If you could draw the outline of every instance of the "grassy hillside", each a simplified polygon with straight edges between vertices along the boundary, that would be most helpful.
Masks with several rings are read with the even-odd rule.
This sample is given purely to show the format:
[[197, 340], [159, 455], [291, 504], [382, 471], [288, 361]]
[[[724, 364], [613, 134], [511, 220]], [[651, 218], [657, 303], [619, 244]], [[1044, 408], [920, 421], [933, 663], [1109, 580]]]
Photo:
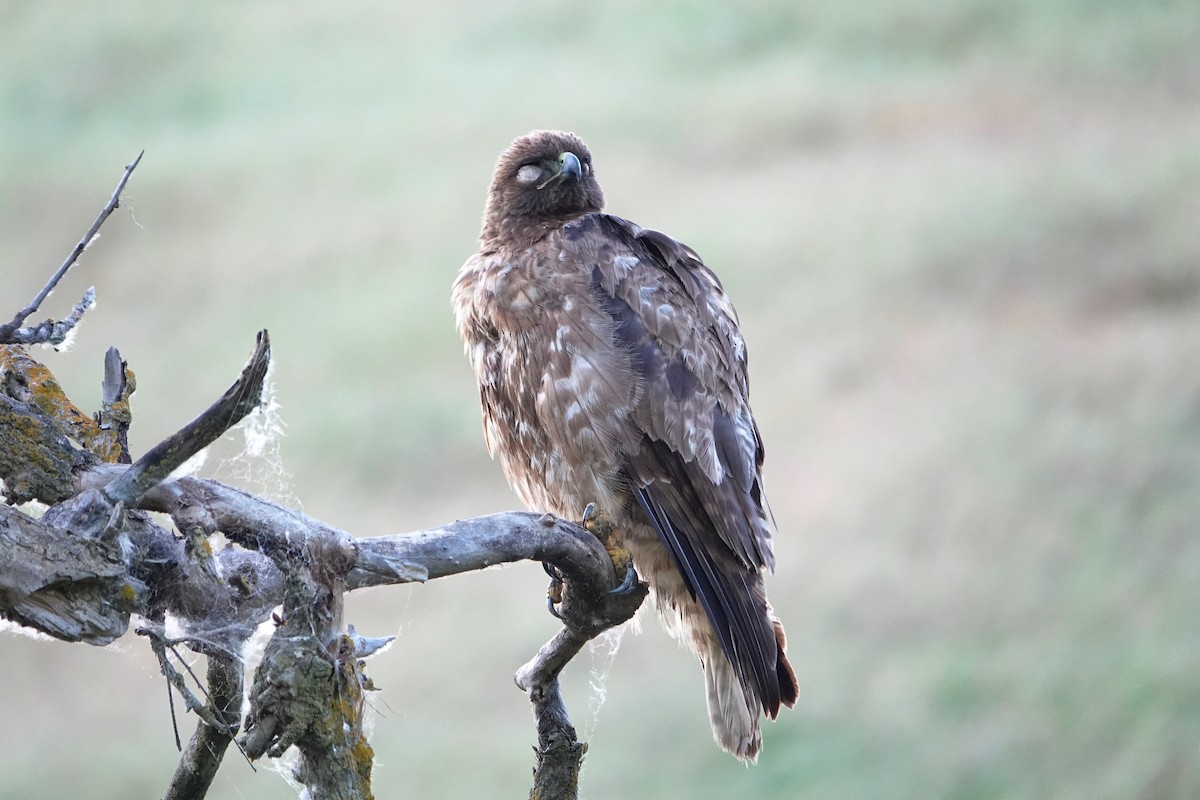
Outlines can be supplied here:
[[[138, 375], [133, 446], [142, 451], [208, 404], [237, 373], [260, 326], [271, 330], [282, 423], [279, 458], [254, 461], [247, 483], [360, 535], [377, 535], [517, 506], [481, 443], [475, 387], [448, 313], [449, 283], [474, 244], [492, 162], [513, 136], [535, 127], [572, 128], [590, 142], [612, 211], [686, 240], [718, 271], [739, 309], [750, 349], [754, 404], [767, 445], [767, 487], [780, 530], [772, 598], [787, 627], [802, 690], [799, 706], [768, 729], [761, 763], [745, 770], [709, 742], [700, 670], [643, 614], [645, 632], [571, 670], [568, 702], [592, 741], [583, 784], [585, 798], [1188, 798], [1200, 795], [1200, 174], [1200, 13], [1194, 0], [1010, 0], [688, 3], [375, 3], [160, 7], [119, 0], [90, 7], [8, 1], [0, 11], [0, 317], [29, 299], [94, 217], [127, 161], [146, 149], [121, 209], [43, 311], [60, 316], [90, 284], [100, 296], [70, 352], [41, 354], [85, 407], [98, 405], [103, 350], [115, 343]], [[541, 606], [544, 575], [522, 565], [419, 587], [372, 591], [352, 601], [349, 619], [369, 635], [400, 634], [395, 647], [374, 661], [378, 796], [515, 797], [527, 792], [533, 726], [511, 674], [555, 628]], [[143, 642], [130, 637], [103, 651], [0, 634], [0, 798], [56, 798], [83, 784], [92, 798], [156, 796], [175, 763], [164, 688]], [[212, 798], [289, 798], [286, 784], [229, 758]], [[232, 478], [236, 438], [214, 452], [205, 472]]]

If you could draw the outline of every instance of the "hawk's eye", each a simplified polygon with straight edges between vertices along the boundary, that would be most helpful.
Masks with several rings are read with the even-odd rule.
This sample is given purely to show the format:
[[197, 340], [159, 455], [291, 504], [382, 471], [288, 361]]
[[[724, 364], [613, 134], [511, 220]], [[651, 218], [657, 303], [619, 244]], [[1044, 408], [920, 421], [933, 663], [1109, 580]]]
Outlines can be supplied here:
[[542, 174], [542, 169], [538, 165], [532, 164], [527, 164], [519, 168], [515, 179], [520, 183], [525, 184], [532, 184], [538, 181]]

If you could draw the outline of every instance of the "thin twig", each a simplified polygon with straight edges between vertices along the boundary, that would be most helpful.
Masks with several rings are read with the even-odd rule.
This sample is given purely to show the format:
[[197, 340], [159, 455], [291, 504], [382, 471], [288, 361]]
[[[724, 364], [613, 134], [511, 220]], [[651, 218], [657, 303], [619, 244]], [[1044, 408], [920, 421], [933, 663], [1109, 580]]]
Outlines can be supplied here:
[[211, 699], [208, 694], [199, 678], [183, 656], [179, 652], [175, 644], [167, 642], [165, 646], [183, 666], [204, 695], [205, 702], [208, 703]]
[[[127, 165], [121, 178], [110, 198], [82, 239], [77, 244], [52, 277], [27, 306], [18, 312], [10, 322], [0, 327], [0, 342], [9, 342], [10, 338], [31, 314], [37, 311], [41, 304], [71, 267], [76, 263], [79, 257], [93, 240], [104, 222], [119, 205], [120, 195], [134, 170], [144, 154], [144, 149], [134, 161]], [[82, 315], [78, 305], [75, 310]]]
[[46, 343], [56, 346], [63, 343], [71, 332], [82, 319], [83, 315], [95, 306], [95, 290], [92, 286], [75, 305], [71, 313], [62, 320], [47, 320], [33, 327], [15, 329], [4, 339], [3, 334], [4, 329], [0, 327], [0, 342], [15, 344], [35, 344]]
[[[228, 731], [228, 726], [220, 720], [190, 691], [182, 674], [171, 665], [167, 653], [167, 647], [174, 647], [153, 629], [148, 627], [143, 627], [136, 630], [139, 635], [143, 635], [150, 639], [151, 647], [159, 662], [161, 672], [184, 700], [187, 710], [197, 714], [204, 722], [219, 730]], [[180, 659], [200, 688], [207, 695], [198, 679], [187, 664]], [[177, 745], [178, 747], [178, 736], [176, 730]]]
[[172, 726], [174, 739], [177, 751], [182, 751], [182, 747], [176, 713], [173, 699], [174, 695], [171, 682], [169, 680], [165, 683], [167, 692], [169, 710]]
[[[220, 698], [214, 696], [210, 690], [206, 690], [202, 682], [177, 648], [178, 644], [190, 644], [197, 641], [191, 637], [182, 637], [175, 639], [163, 639], [163, 643], [184, 667], [195, 682], [204, 696], [206, 703], [205, 707], [197, 712], [204, 722], [220, 734], [230, 738], [254, 771], [255, 767], [243, 748], [233, 737], [237, 724], [241, 720], [236, 719], [226, 722], [218, 721]], [[207, 656], [211, 665], [215, 659], [229, 662], [227, 669], [241, 669], [237, 654], [215, 654], [211, 653]], [[212, 684], [212, 677], [210, 673], [210, 688]]]

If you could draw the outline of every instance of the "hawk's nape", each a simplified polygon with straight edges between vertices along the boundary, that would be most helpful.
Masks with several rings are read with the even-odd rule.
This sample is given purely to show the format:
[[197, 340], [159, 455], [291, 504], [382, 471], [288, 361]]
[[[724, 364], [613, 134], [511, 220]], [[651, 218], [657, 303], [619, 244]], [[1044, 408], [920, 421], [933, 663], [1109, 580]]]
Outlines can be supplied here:
[[763, 446], [749, 406], [745, 348], [734, 310], [716, 277], [693, 250], [667, 236], [600, 212], [604, 202], [587, 146], [571, 133], [537, 131], [517, 139], [499, 158], [489, 191], [479, 252], [466, 262], [454, 286], [456, 319], [478, 379], [487, 441], [514, 489], [531, 508], [573, 518], [591, 501], [612, 517], [667, 626], [696, 652], [704, 667], [710, 717], [717, 743], [742, 759], [755, 759], [761, 746], [760, 716], [794, 704], [798, 692], [782, 627], [766, 598], [764, 575], [774, 567], [772, 536], [761, 485]]

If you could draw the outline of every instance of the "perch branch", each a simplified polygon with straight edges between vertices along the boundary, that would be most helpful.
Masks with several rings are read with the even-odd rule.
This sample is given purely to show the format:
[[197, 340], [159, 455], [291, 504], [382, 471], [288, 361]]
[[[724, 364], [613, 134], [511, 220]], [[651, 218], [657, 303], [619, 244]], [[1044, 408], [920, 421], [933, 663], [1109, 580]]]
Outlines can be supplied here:
[[[163, 482], [142, 496], [137, 503], [143, 508], [170, 513], [181, 525], [199, 525], [211, 532], [218, 530], [243, 546], [278, 553], [308, 552], [304, 561], [316, 567], [323, 559], [312, 557], [314, 542], [330, 544], [338, 561], [352, 554], [345, 589], [438, 578], [517, 560], [550, 561], [564, 574], [566, 587], [561, 611], [567, 625], [517, 673], [516, 682], [528, 694], [538, 726], [538, 750], [534, 797], [576, 797], [579, 771], [585, 749], [571, 724], [559, 687], [559, 673], [592, 637], [630, 618], [647, 594], [643, 584], [627, 595], [607, 594], [616, 583], [610, 556], [594, 535], [554, 516], [520, 512], [504, 512], [407, 534], [353, 540], [346, 533], [307, 516], [213, 481], [188, 477]], [[277, 683], [263, 683], [259, 690], [270, 702], [246, 734], [245, 748], [252, 756], [309, 738], [304, 731], [320, 726], [327, 703], [300, 700]], [[286, 649], [271, 658], [275, 673], [297, 675], [296, 664], [316, 673], [308, 683], [349, 692], [357, 685], [350, 675], [336, 679], [350, 664], [321, 642], [334, 627], [300, 617], [304, 629], [320, 628], [326, 633], [316, 638], [279, 634], [278, 647], [304, 645], [305, 658]], [[95, 487], [124, 468], [111, 465], [99, 465], [86, 473], [84, 485]], [[262, 602], [279, 602], [284, 596], [255, 589], [254, 596]], [[305, 603], [284, 601], [294, 623]], [[358, 764], [340, 764], [340, 775], [349, 775]], [[246, 557], [266, 560], [260, 553], [244, 553]]]
[[519, 669], [515, 677], [516, 686], [526, 691], [534, 713], [538, 734], [537, 757], [530, 800], [574, 800], [578, 795], [578, 779], [587, 744], [579, 741], [561, 694], [559, 674], [587, 642], [604, 631], [623, 623], [632, 617], [647, 595], [648, 585], [639, 582], [631, 592], [616, 594], [608, 592], [613, 583], [611, 561], [605, 558], [608, 575], [598, 582], [595, 575], [573, 572], [559, 563], [554, 563], [564, 575], [565, 588], [561, 611], [565, 626], [551, 640], [541, 647], [535, 657]]
[[[217, 403], [132, 466], [93, 463], [76, 467], [70, 498], [47, 512], [44, 524], [100, 544], [114, 543], [116, 530], [126, 533], [134, 547], [128, 561], [113, 560], [107, 580], [129, 590], [130, 598], [107, 628], [85, 638], [96, 641], [124, 629], [130, 609], [156, 620], [166, 611], [204, 623], [205, 636], [187, 644], [211, 657], [228, 653], [280, 601], [286, 614], [252, 691], [252, 725], [246, 730], [246, 751], [252, 756], [297, 744], [304, 754], [305, 782], [312, 786], [350, 779], [369, 787], [370, 749], [361, 733], [362, 688], [368, 683], [358, 666], [354, 640], [342, 635], [341, 600], [344, 591], [375, 585], [427, 580], [519, 560], [551, 562], [567, 583], [561, 608], [566, 625], [517, 675], [518, 685], [528, 693], [537, 721], [539, 742], [534, 797], [576, 797], [579, 768], [586, 746], [578, 741], [559, 691], [558, 674], [591, 637], [630, 618], [647, 593], [644, 585], [625, 595], [608, 594], [616, 582], [611, 557], [594, 535], [554, 516], [512, 512], [459, 521], [417, 533], [357, 540], [335, 527], [217, 482], [188, 477], [171, 480], [168, 473], [257, 406], [269, 358], [269, 342], [264, 331], [241, 377]], [[208, 736], [225, 736], [230, 729], [187, 692], [182, 676], [170, 666], [160, 642], [157, 649], [170, 683], [181, 691], [189, 708], [200, 714]], [[201, 548], [208, 534], [219, 532], [244, 549], [228, 548], [217, 554], [188, 554], [186, 541]], [[106, 358], [105, 401], [121, 395], [117, 353]], [[168, 512], [185, 538], [182, 542], [135, 509]], [[20, 403], [13, 412], [50, 418], [29, 403]], [[103, 583], [97, 605], [116, 590]], [[191, 771], [186, 755], [179, 770]], [[325, 751], [342, 754], [331, 761]], [[299, 692], [307, 684], [315, 693]]]
[[565, 626], [516, 674], [516, 683], [529, 696], [538, 731], [537, 763], [530, 797], [536, 800], [568, 800], [578, 796], [578, 780], [586, 745], [578, 740], [560, 691], [559, 674], [588, 641], [604, 631], [630, 619], [649, 591], [643, 583], [627, 594], [609, 594], [616, 582], [610, 556], [595, 535], [554, 516], [507, 512], [453, 523], [437, 528], [399, 536], [360, 540], [358, 567], [351, 573], [348, 585], [353, 588], [385, 582], [389, 564], [414, 564], [423, 566], [429, 579], [515, 560], [533, 560], [553, 563], [563, 575], [566, 586], [561, 611]]
[[[134, 504], [141, 509], [170, 514], [182, 531], [198, 525], [206, 534], [219, 532], [247, 549], [267, 551], [306, 546], [311, 539], [327, 539], [348, 544], [358, 550], [346, 579], [346, 590], [434, 579], [522, 560], [547, 561], [559, 567], [568, 579], [606, 591], [616, 585], [611, 559], [597, 538], [576, 525], [551, 515], [512, 511], [496, 513], [408, 533], [355, 539], [351, 534], [309, 516], [216, 481], [189, 476], [163, 481], [143, 494]], [[119, 479], [130, 468], [100, 463], [81, 473], [76, 490], [101, 489]]]
[[[616, 582], [610, 557], [595, 536], [553, 516], [519, 512], [494, 514], [409, 534], [360, 539], [345, 547], [349, 535], [309, 517], [216, 482], [188, 477], [161, 483], [138, 499], [140, 507], [170, 513], [183, 524], [199, 524], [211, 531], [220, 530], [243, 546], [310, 555], [299, 560], [320, 569], [320, 544], [331, 545], [334, 559], [345, 563], [332, 573], [348, 572], [346, 589], [442, 577], [517, 560], [549, 561], [558, 567], [567, 582], [561, 611], [567, 624], [517, 675], [517, 684], [528, 693], [536, 718], [539, 739], [535, 797], [576, 797], [579, 768], [586, 748], [571, 725], [559, 688], [558, 674], [591, 637], [630, 618], [646, 594], [644, 585], [627, 595], [607, 594]], [[273, 663], [317, 671], [311, 683], [353, 694], [358, 686], [343, 649], [321, 643], [335, 627], [322, 623], [323, 635], [309, 640], [306, 658], [278, 655]], [[253, 738], [247, 733], [246, 748], [252, 755], [308, 738], [300, 732], [324, 717], [318, 713], [330, 706], [310, 701], [300, 706], [300, 726], [293, 707], [286, 718], [273, 713], [259, 718]], [[285, 595], [277, 582], [274, 586], [247, 586], [243, 591], [256, 601], [241, 608], [255, 615], [242, 623], [242, 631]], [[131, 468], [99, 464], [85, 473], [82, 488], [96, 489]], [[259, 552], [232, 551], [260, 566], [267, 558]], [[342, 764], [342, 776], [366, 767], [360, 761]], [[305, 616], [291, 616], [309, 631], [314, 627]], [[285, 603], [295, 614], [305, 603]], [[298, 636], [279, 636], [279, 642], [298, 641]], [[278, 698], [281, 690], [277, 685], [267, 696]], [[243, 585], [236, 577], [230, 577], [232, 586]], [[246, 574], [259, 575], [257, 567]]]
[[[213, 480], [188, 476], [161, 482], [143, 494], [135, 503], [136, 508], [170, 514], [182, 531], [198, 524], [205, 533], [219, 532], [246, 549], [267, 551], [306, 546], [309, 540], [327, 538], [349, 544], [358, 550], [346, 579], [347, 590], [440, 578], [522, 560], [547, 561], [559, 567], [568, 579], [606, 591], [616, 585], [611, 558], [596, 537], [572, 523], [547, 514], [513, 511], [496, 513], [407, 533], [356, 539], [347, 532], [299, 512]], [[119, 479], [128, 467], [99, 463], [80, 474], [76, 490], [101, 489]]]
[[67, 319], [57, 323], [50, 321], [30, 329], [21, 329], [22, 325], [29, 316], [37, 311], [42, 303], [93, 240], [103, 224], [115, 209], [119, 207], [119, 199], [133, 171], [139, 164], [145, 151], [141, 151], [135, 160], [126, 166], [123, 174], [110, 198], [88, 230], [75, 246], [51, 278], [27, 306], [19, 311], [10, 322], [0, 326], [0, 343], [34, 343], [47, 342], [59, 344], [94, 302], [94, 290], [90, 288]]
[[567, 575], [606, 588], [612, 588], [613, 565], [604, 548], [595, 537], [576, 525], [548, 514], [515, 511], [496, 513], [411, 533], [359, 540], [360, 556], [346, 583], [350, 589], [394, 583], [393, 571], [405, 569], [411, 573], [425, 573], [418, 580], [432, 579], [520, 560], [545, 561], [560, 567]]

